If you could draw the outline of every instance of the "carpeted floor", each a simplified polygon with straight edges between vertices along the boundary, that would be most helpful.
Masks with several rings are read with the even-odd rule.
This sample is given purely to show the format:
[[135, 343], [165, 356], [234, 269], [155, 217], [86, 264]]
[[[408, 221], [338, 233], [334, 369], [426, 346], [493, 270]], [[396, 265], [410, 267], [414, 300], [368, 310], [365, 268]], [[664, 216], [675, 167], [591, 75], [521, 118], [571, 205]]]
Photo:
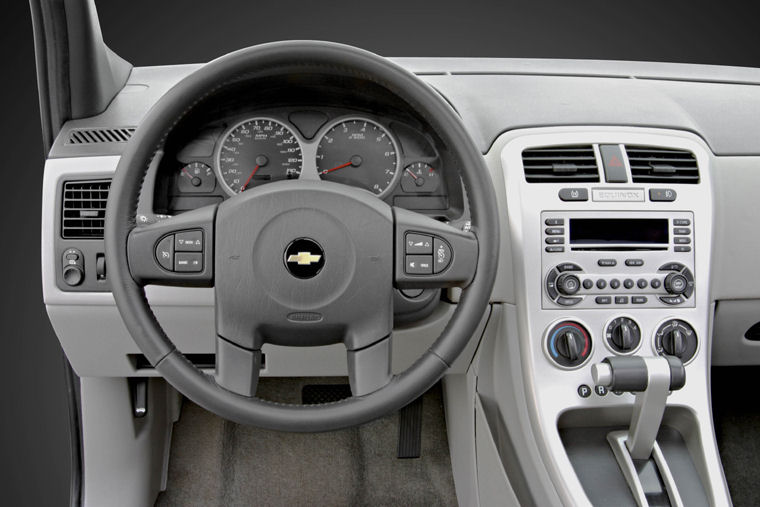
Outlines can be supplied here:
[[752, 394], [754, 385], [760, 377], [760, 367], [723, 367], [712, 369], [712, 383], [713, 413], [717, 440], [723, 466], [733, 503], [735, 507], [752, 506], [760, 505], [760, 489], [758, 489], [758, 475], [760, 471], [760, 405]]
[[[397, 460], [398, 417], [397, 413], [359, 427], [330, 433], [298, 434], [271, 431], [229, 423], [186, 400], [173, 434], [167, 491], [158, 496], [157, 506], [313, 506], [456, 505], [440, 386], [436, 386], [423, 397], [422, 457], [418, 459]], [[267, 399], [294, 403], [300, 401], [301, 387], [306, 384], [335, 383], [336, 379], [261, 379], [257, 395]]]

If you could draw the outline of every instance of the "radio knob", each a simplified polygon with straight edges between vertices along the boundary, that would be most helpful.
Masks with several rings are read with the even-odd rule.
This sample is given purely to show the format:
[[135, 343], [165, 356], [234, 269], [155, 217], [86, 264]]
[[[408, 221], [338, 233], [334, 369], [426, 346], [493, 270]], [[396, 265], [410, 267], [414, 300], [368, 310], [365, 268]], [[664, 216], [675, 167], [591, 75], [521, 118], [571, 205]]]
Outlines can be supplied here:
[[680, 295], [686, 292], [688, 287], [688, 281], [686, 277], [679, 273], [671, 273], [666, 276], [664, 283], [664, 287], [668, 293], [676, 295]]
[[559, 276], [556, 281], [556, 287], [559, 293], [568, 296], [573, 295], [577, 293], [581, 286], [579, 278], [575, 275], [568, 273], [564, 273]]

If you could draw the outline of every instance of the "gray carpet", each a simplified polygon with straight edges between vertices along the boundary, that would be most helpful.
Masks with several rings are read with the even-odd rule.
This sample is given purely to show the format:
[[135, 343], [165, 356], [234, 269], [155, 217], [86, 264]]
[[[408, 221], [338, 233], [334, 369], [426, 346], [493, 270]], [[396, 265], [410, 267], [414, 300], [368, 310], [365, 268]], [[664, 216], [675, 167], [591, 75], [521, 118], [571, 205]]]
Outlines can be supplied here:
[[757, 396], [751, 394], [760, 376], [760, 367], [718, 367], [712, 369], [712, 388], [713, 412], [717, 441], [725, 474], [734, 506], [739, 507], [760, 505], [760, 489], [758, 489], [758, 475], [760, 471], [760, 406], [757, 402]]
[[[235, 506], [250, 505], [261, 506], [426, 505], [456, 505], [440, 386], [436, 386], [423, 397], [422, 458], [397, 460], [398, 414], [393, 414], [357, 428], [321, 434], [295, 434], [264, 430], [230, 423], [187, 401], [183, 405], [181, 418], [174, 427], [167, 490], [159, 496], [156, 506]], [[263, 398], [293, 403], [300, 402], [301, 387], [306, 384], [335, 383], [336, 379], [262, 379], [257, 393]]]

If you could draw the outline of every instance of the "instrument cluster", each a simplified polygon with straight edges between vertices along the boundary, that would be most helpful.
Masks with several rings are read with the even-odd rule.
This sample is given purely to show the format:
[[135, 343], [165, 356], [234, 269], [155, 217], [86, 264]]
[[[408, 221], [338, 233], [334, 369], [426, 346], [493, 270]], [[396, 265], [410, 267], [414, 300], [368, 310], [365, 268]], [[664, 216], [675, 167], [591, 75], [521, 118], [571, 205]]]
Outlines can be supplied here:
[[167, 151], [162, 161], [156, 196], [157, 212], [174, 214], [223, 200], [262, 185], [281, 180], [301, 179], [324, 180], [361, 188], [392, 205], [423, 212], [446, 219], [454, 219], [461, 215], [461, 191], [458, 174], [455, 168], [443, 171], [445, 160], [432, 137], [424, 132], [424, 128], [391, 118], [336, 108], [309, 110], [268, 110], [242, 116], [237, 115], [207, 125], [176, 149]]

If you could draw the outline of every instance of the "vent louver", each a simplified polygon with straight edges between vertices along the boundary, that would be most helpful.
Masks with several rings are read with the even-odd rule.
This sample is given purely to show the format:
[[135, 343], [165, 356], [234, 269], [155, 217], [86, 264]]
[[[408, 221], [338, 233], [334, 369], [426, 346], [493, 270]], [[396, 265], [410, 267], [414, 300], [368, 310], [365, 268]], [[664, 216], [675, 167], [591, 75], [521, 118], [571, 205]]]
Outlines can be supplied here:
[[633, 183], [643, 183], [696, 184], [700, 181], [697, 161], [693, 153], [685, 150], [640, 146], [626, 146], [626, 151], [630, 164]]
[[61, 236], [66, 239], [94, 239], [103, 238], [106, 207], [111, 180], [91, 180], [89, 181], [75, 181], [65, 182], [63, 187]]
[[91, 144], [114, 143], [125, 143], [131, 138], [135, 130], [135, 127], [127, 127], [123, 128], [107, 128], [77, 129], [72, 129], [69, 133], [67, 144]]
[[570, 182], [599, 182], [599, 172], [596, 158], [592, 145], [570, 145], [568, 146], [555, 146], [534, 148], [523, 150], [522, 157], [526, 181], [531, 183]]

